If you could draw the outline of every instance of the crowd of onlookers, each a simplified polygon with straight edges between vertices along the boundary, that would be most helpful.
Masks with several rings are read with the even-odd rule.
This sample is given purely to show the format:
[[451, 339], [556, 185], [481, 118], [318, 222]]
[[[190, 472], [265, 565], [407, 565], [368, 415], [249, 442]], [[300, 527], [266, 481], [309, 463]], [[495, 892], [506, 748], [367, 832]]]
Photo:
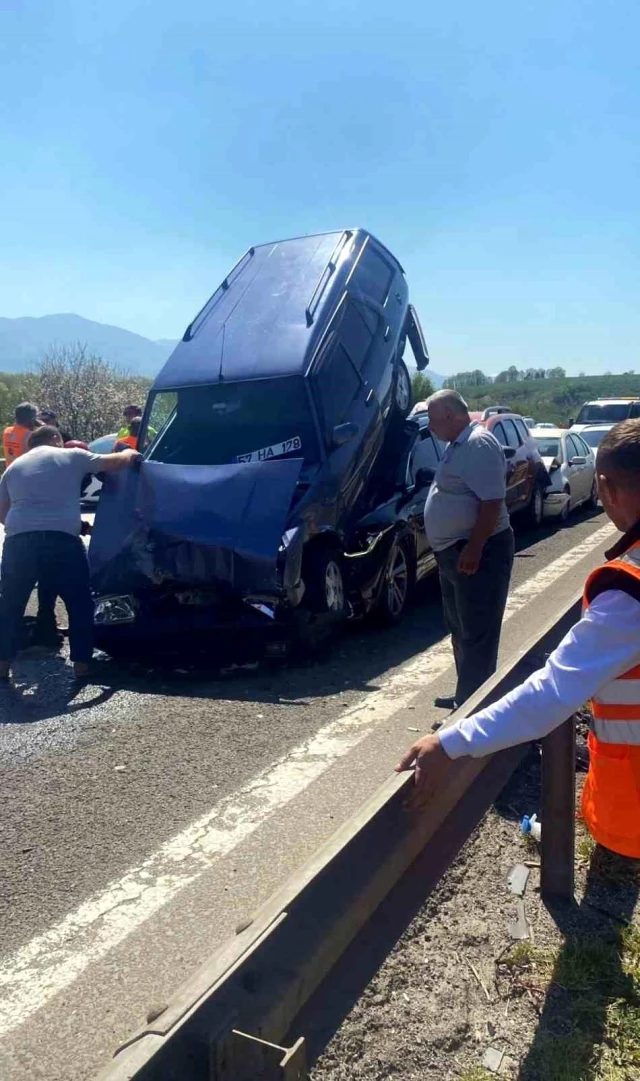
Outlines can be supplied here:
[[25, 610], [34, 587], [38, 587], [38, 609], [32, 643], [55, 646], [58, 638], [55, 611], [57, 596], [63, 600], [69, 617], [70, 654], [76, 677], [85, 677], [93, 649], [93, 607], [86, 550], [80, 536], [89, 528], [81, 519], [80, 493], [88, 475], [114, 473], [131, 466], [140, 459], [137, 446], [142, 410], [132, 404], [124, 410], [125, 424], [117, 434], [111, 454], [93, 454], [85, 441], [77, 440], [59, 424], [55, 412], [25, 401], [15, 409], [15, 422], [2, 433], [6, 468], [0, 480], [0, 521], [5, 533], [2, 554], [0, 601], [0, 681], [7, 681], [14, 657], [23, 644]]
[[[6, 427], [3, 434], [3, 449], [5, 465], [9, 465], [29, 449], [29, 440], [32, 433], [42, 426], [52, 426], [60, 432], [64, 446], [68, 449], [75, 448], [90, 449], [85, 441], [68, 431], [59, 421], [57, 413], [49, 408], [38, 409], [37, 405], [30, 402], [23, 402], [15, 408], [14, 423]], [[136, 449], [142, 418], [142, 407], [130, 403], [123, 410], [124, 423], [118, 432], [113, 447], [114, 451], [129, 449]]]

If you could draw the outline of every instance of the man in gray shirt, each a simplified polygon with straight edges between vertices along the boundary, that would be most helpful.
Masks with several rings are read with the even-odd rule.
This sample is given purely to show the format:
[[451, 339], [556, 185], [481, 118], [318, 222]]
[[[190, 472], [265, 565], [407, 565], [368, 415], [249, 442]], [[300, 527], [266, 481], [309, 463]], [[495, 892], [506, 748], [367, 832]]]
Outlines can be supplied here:
[[446, 626], [451, 634], [457, 674], [456, 693], [451, 699], [436, 699], [437, 705], [453, 708], [461, 705], [496, 669], [501, 626], [507, 598], [514, 553], [514, 539], [505, 502], [506, 488], [506, 463], [500, 443], [482, 425], [471, 421], [466, 403], [455, 390], [441, 390], [428, 399], [430, 431], [448, 444], [437, 469], [425, 508], [425, 530], [438, 564]]
[[57, 428], [42, 425], [29, 436], [29, 450], [10, 465], [0, 480], [0, 521], [5, 527], [0, 586], [0, 679], [6, 680], [18, 646], [24, 612], [34, 586], [38, 583], [63, 600], [68, 612], [70, 653], [77, 677], [86, 675], [93, 648], [93, 608], [86, 551], [80, 537], [81, 526], [80, 495], [83, 477], [88, 473], [117, 472], [132, 465], [142, 457], [134, 450], [105, 455], [96, 455], [81, 449], [64, 449], [61, 435]]

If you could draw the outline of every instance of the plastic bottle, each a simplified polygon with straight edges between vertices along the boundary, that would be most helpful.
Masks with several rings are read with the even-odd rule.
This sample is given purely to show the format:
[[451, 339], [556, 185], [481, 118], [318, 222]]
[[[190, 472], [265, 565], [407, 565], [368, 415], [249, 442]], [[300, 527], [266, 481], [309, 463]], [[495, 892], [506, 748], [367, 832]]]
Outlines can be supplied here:
[[541, 823], [537, 821], [537, 816], [535, 813], [530, 816], [524, 816], [520, 825], [521, 833], [530, 837], [534, 840], [538, 842], [541, 840], [541, 832], [542, 828]]

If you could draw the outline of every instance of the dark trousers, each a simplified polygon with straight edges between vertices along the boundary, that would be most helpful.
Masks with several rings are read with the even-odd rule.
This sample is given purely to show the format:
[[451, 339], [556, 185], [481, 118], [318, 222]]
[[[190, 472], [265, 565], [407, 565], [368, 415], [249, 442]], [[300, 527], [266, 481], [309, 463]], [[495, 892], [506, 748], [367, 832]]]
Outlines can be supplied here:
[[86, 551], [80, 538], [57, 530], [16, 534], [5, 539], [2, 557], [0, 588], [0, 661], [12, 661], [19, 647], [24, 613], [32, 591], [37, 583], [46, 597], [60, 595], [68, 611], [71, 661], [87, 662], [91, 659], [93, 647], [93, 608]]
[[473, 575], [460, 574], [457, 569], [458, 556], [464, 545], [462, 541], [436, 554], [438, 565], [446, 627], [451, 635], [457, 675], [456, 704], [460, 707], [496, 669], [502, 621], [507, 598], [514, 555], [514, 538], [512, 528], [507, 528], [486, 541], [478, 571]]

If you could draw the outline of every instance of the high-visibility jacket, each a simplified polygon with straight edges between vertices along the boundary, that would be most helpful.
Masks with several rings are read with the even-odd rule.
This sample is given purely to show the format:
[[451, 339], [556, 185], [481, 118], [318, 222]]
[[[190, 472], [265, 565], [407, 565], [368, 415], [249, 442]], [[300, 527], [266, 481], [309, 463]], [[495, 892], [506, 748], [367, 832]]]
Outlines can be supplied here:
[[7, 466], [27, 451], [27, 440], [32, 430], [19, 424], [15, 424], [5, 429], [3, 435], [3, 445], [4, 455]]
[[[601, 687], [591, 701], [591, 729], [588, 739], [590, 765], [582, 795], [582, 813], [589, 832], [596, 841], [611, 850], [629, 857], [640, 858], [640, 665], [636, 665]], [[585, 610], [606, 584], [607, 589], [616, 588], [616, 576], [622, 589], [627, 575], [640, 585], [640, 541], [636, 541], [625, 553], [594, 570], [586, 582], [583, 601]]]
[[130, 434], [129, 434], [122, 438], [118, 438], [114, 446], [114, 450], [118, 451], [123, 449], [124, 446], [137, 450], [138, 448], [138, 437]]

